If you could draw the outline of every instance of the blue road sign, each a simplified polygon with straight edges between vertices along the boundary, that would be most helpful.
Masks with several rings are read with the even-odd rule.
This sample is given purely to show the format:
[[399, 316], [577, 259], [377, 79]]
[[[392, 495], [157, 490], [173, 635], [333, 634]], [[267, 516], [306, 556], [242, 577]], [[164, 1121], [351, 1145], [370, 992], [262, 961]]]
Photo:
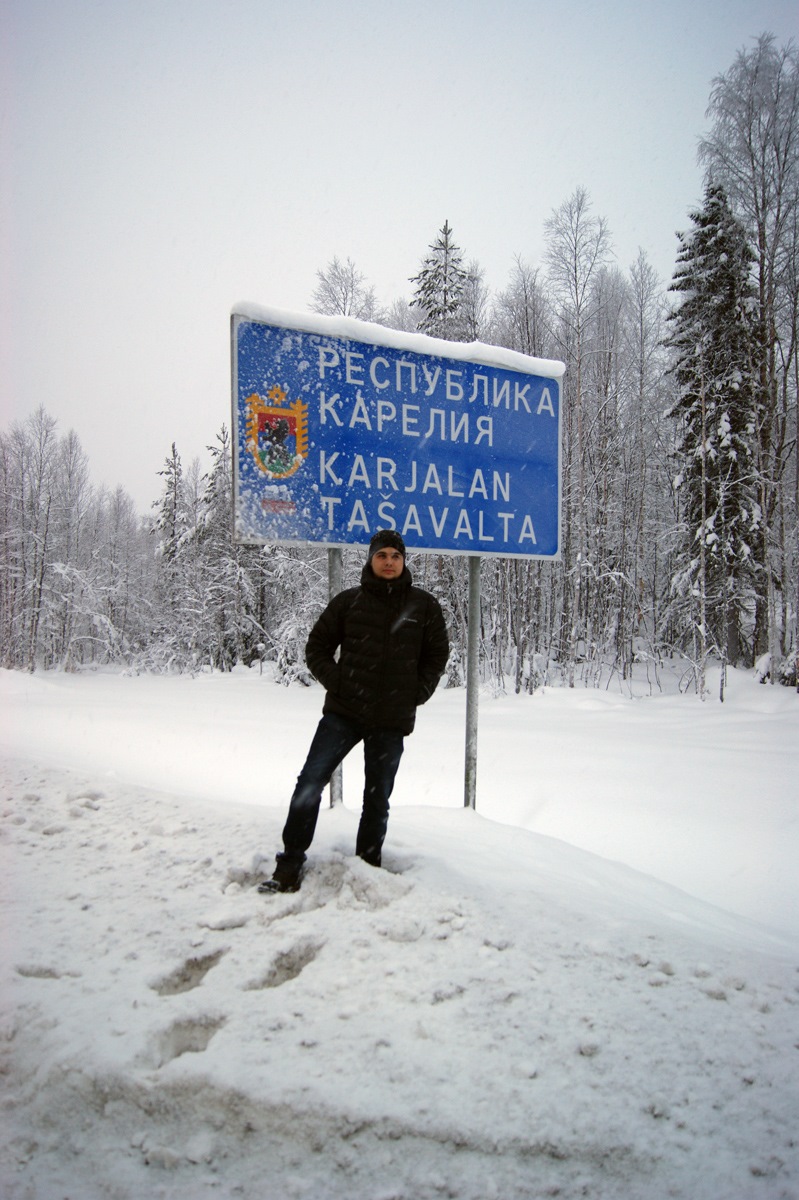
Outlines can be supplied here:
[[478, 344], [465, 345], [396, 332], [350, 319], [299, 315], [241, 306], [232, 315], [232, 360], [235, 538], [242, 543], [299, 542], [334, 546], [365, 545], [378, 528], [398, 529], [409, 549], [465, 554], [558, 558], [560, 551], [561, 364]]

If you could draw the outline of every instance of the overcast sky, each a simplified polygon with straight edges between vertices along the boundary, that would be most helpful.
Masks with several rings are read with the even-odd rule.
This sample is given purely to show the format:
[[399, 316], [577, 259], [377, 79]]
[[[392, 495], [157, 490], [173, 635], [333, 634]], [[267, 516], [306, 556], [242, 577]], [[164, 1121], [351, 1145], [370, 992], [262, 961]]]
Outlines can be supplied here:
[[760, 32], [773, 31], [781, 45], [799, 34], [796, 0], [558, 0], [107, 0], [2, 0], [2, 429], [44, 404], [63, 433], [74, 427], [89, 457], [93, 483], [126, 487], [143, 513], [160, 494], [159, 472], [174, 440], [186, 466], [230, 422], [229, 311], [239, 299], [299, 312], [309, 307], [318, 271], [334, 256], [353, 259], [385, 304], [412, 291], [409, 279], [446, 218], [467, 259], [480, 262], [492, 291], [506, 287], [516, 254], [534, 264], [541, 260], [545, 219], [581, 185], [610, 226], [620, 267], [628, 269], [642, 247], [665, 283], [672, 277], [678, 231], [701, 198], [702, 178], [695, 158], [712, 82]]

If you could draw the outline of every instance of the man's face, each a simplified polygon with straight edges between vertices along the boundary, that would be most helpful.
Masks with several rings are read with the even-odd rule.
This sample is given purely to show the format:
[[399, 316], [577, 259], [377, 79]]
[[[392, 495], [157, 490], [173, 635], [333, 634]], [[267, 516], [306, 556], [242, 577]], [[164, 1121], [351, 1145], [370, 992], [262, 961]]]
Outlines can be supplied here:
[[386, 547], [376, 551], [371, 560], [372, 571], [378, 578], [389, 579], [399, 578], [403, 571], [404, 561], [403, 557], [399, 551], [392, 547]]

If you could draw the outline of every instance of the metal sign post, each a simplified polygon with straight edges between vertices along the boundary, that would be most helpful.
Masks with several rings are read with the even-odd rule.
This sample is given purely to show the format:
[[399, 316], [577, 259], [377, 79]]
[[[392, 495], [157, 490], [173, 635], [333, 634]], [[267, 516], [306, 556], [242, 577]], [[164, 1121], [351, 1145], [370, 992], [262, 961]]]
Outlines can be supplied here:
[[346, 546], [366, 546], [378, 528], [397, 529], [409, 550], [470, 557], [469, 653], [467, 703], [466, 804], [475, 807], [480, 559], [488, 555], [557, 559], [560, 553], [561, 485], [561, 363], [538, 359], [497, 347], [441, 341], [341, 317], [296, 314], [241, 305], [231, 314], [232, 362], [234, 538], [242, 544], [295, 543], [326, 545], [331, 552], [331, 595], [334, 551]]
[[[343, 590], [343, 555], [341, 549], [331, 547], [328, 551], [328, 576], [329, 584], [328, 591], [329, 601]], [[343, 766], [339, 765], [331, 778], [329, 787], [330, 807], [332, 808], [343, 803]]]
[[467, 677], [464, 806], [476, 809], [477, 740], [479, 685], [479, 639], [481, 610], [480, 605], [480, 577], [481, 565], [479, 557], [469, 558], [468, 632], [467, 651]]

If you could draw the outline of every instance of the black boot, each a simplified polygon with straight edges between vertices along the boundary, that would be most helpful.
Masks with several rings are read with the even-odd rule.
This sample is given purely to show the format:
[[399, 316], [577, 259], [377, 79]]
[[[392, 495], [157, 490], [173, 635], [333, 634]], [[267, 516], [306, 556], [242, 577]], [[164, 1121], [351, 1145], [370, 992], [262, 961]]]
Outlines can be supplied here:
[[277, 854], [275, 869], [272, 878], [259, 884], [257, 890], [261, 893], [269, 893], [280, 892], [284, 893], [295, 892], [299, 890], [303, 873], [304, 857], [299, 859], [288, 857], [285, 853]]
[[371, 866], [378, 868], [381, 866], [381, 847], [373, 848], [356, 851], [358, 857]]

